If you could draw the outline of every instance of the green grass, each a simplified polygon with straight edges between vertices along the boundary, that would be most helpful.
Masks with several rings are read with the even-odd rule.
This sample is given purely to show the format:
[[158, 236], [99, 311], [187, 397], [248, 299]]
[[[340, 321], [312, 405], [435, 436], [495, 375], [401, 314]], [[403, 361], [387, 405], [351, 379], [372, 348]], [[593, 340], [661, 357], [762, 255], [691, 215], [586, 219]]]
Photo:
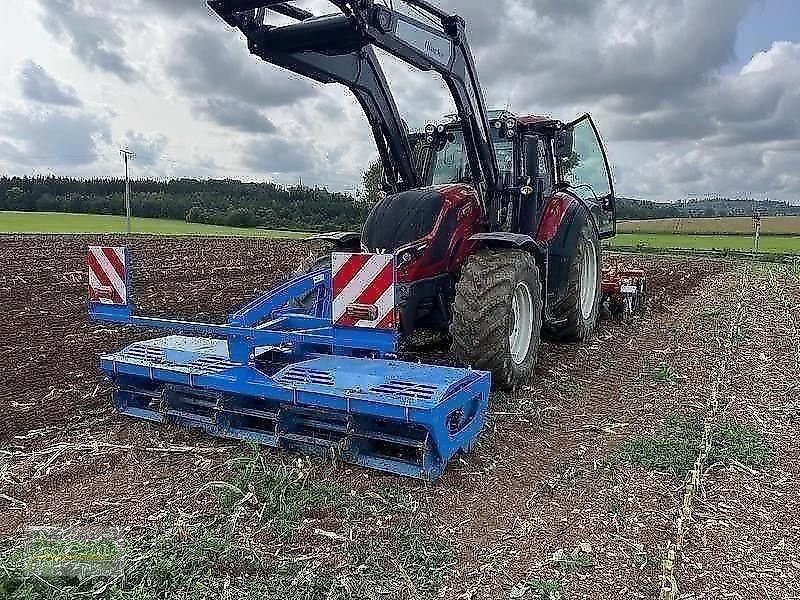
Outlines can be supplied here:
[[662, 363], [652, 372], [651, 376], [653, 380], [666, 383], [674, 381], [677, 375], [675, 370], [672, 366], [667, 363]]
[[159, 530], [153, 529], [143, 536], [115, 543], [104, 540], [72, 540], [68, 542], [70, 548], [93, 547], [105, 544], [115, 547], [117, 554], [111, 563], [90, 565], [78, 572], [74, 567], [75, 555], [61, 553], [64, 542], [55, 537], [40, 537], [35, 544], [40, 548], [52, 548], [47, 570], [42, 570], [42, 556], [31, 552], [31, 542], [23, 543], [0, 555], [0, 597], [12, 600], [71, 600], [79, 598], [99, 598], [105, 600], [155, 600], [159, 598], [221, 598], [232, 587], [230, 579], [231, 573], [248, 579], [245, 591], [253, 598], [260, 596], [271, 600], [281, 598], [280, 585], [286, 583], [283, 573], [292, 569], [288, 561], [259, 559], [255, 548], [216, 528], [210, 528], [202, 523], [176, 519]]
[[445, 577], [452, 566], [453, 550], [444, 541], [408, 523], [400, 525], [386, 537], [365, 534], [354, 539], [328, 544], [321, 538], [314, 538], [302, 546], [271, 544], [266, 546], [239, 532], [193, 520], [186, 515], [151, 529], [144, 535], [117, 543], [104, 540], [76, 540], [68, 542], [70, 548], [110, 547], [108, 564], [90, 566], [80, 572], [74, 568], [75, 555], [61, 555], [64, 543], [55, 537], [38, 539], [38, 547], [50, 553], [56, 561], [56, 569], [41, 570], [41, 554], [30, 552], [30, 542], [23, 542], [0, 554], [0, 598], [11, 600], [76, 600], [81, 597], [108, 600], [161, 600], [165, 598], [200, 600], [217, 600], [221, 598], [256, 600], [349, 600], [355, 598], [413, 598], [417, 600], [433, 600], [439, 597]]
[[207, 600], [225, 598], [249, 600], [348, 600], [354, 598], [404, 598], [424, 600], [439, 598], [454, 563], [454, 548], [425, 519], [410, 491], [398, 486], [380, 493], [351, 493], [332, 484], [327, 465], [307, 459], [278, 457], [255, 446], [227, 464], [220, 480], [204, 486], [196, 493], [213, 501], [207, 510], [185, 512], [178, 506], [166, 506], [161, 516], [145, 527], [108, 532], [110, 537], [81, 539], [71, 530], [60, 533], [54, 530], [33, 539], [23, 535], [0, 542], [0, 598], [12, 600], [76, 600], [83, 597], [104, 600], [161, 600], [165, 598]]
[[[707, 235], [753, 235], [753, 222], [751, 216], [745, 217], [685, 218], [673, 218], [619, 221], [618, 231], [622, 233], [650, 234], [659, 233], [692, 235], [696, 234]], [[762, 217], [761, 222], [761, 235], [800, 235], [800, 216], [784, 216], [782, 217]]]
[[249, 454], [235, 458], [227, 464], [231, 470], [229, 480], [208, 483], [205, 487], [216, 490], [218, 503], [221, 513], [227, 513], [237, 508], [241, 503], [249, 503], [259, 506], [255, 516], [259, 525], [269, 525], [276, 536], [287, 536], [296, 528], [302, 514], [311, 508], [341, 495], [341, 491], [325, 480], [319, 481], [311, 477], [307, 469], [308, 463], [301, 460], [295, 464], [280, 463], [276, 464], [266, 462], [263, 455], [257, 446], [252, 445]]
[[594, 563], [590, 555], [579, 548], [575, 548], [571, 553], [567, 554], [559, 551], [554, 557], [556, 566], [562, 571], [567, 574], [581, 573], [592, 568]]
[[[648, 469], [668, 472], [681, 476], [692, 468], [699, 452], [704, 425], [698, 417], [673, 414], [666, 419], [661, 430], [651, 435], [634, 437], [626, 442], [621, 450], [621, 458]], [[735, 461], [754, 468], [762, 467], [771, 461], [774, 455], [774, 449], [758, 430], [748, 425], [727, 421], [714, 426], [711, 435], [711, 448], [708, 459], [708, 464], [730, 464]]]
[[514, 586], [510, 593], [509, 597], [513, 599], [518, 598], [529, 600], [558, 600], [562, 598], [563, 588], [562, 584], [558, 581], [553, 579], [545, 579], [534, 577]]
[[[118, 216], [63, 213], [0, 211], [0, 233], [37, 233], [82, 234], [125, 233], [126, 225], [124, 217]], [[254, 236], [276, 238], [300, 239], [309, 235], [301, 232], [281, 231], [250, 228], [239, 228], [190, 223], [175, 220], [135, 218], [131, 220], [131, 233], [162, 235], [242, 236]]]
[[[683, 249], [754, 251], [754, 241], [752, 236], [742, 235], [707, 235], [659, 234], [627, 234], [623, 233], [618, 235], [609, 242], [611, 246], [635, 246], [657, 248], [676, 248]], [[796, 236], [761, 236], [760, 240], [759, 249], [764, 252], [791, 254], [800, 253], [800, 235]]]

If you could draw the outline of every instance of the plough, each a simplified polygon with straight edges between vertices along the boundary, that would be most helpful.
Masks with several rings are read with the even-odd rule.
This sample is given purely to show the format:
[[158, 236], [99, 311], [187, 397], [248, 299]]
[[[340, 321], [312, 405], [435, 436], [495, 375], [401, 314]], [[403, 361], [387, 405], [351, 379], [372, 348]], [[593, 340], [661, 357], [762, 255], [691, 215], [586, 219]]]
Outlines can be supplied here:
[[629, 321], [634, 314], [641, 311], [644, 303], [646, 282], [644, 269], [631, 268], [616, 261], [602, 270], [602, 282], [603, 304], [611, 316], [623, 322]]
[[[456, 452], [470, 450], [485, 421], [491, 383], [489, 372], [407, 362], [397, 359], [398, 333], [394, 255], [389, 254], [333, 253], [331, 269], [321, 269], [295, 278], [260, 296], [230, 316], [224, 325], [137, 315], [132, 302], [130, 256], [126, 248], [93, 247], [89, 249], [89, 313], [96, 320], [180, 333], [132, 344], [118, 352], [100, 357], [101, 369], [114, 384], [113, 403], [121, 413], [152, 421], [199, 428], [214, 435], [252, 441], [269, 446], [297, 449], [395, 473], [429, 479], [437, 478]], [[311, 295], [312, 303], [297, 302]]]

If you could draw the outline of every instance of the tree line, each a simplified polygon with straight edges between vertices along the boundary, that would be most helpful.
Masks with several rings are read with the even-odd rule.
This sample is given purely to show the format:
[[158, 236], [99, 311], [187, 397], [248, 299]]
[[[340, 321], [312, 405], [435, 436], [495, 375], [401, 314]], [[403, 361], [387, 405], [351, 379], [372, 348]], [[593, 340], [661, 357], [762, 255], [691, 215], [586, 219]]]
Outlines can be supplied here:
[[[177, 219], [189, 222], [231, 226], [314, 231], [359, 230], [379, 189], [379, 170], [376, 165], [371, 165], [364, 174], [363, 199], [317, 187], [285, 186], [270, 182], [248, 183], [230, 179], [181, 179], [165, 180], [143, 179], [132, 181], [132, 214], [139, 217]], [[116, 215], [124, 215], [124, 181], [116, 178], [80, 179], [54, 176], [14, 177], [2, 176], [0, 180], [0, 210], [55, 212]], [[619, 219], [644, 219], [680, 216], [678, 205], [620, 198], [617, 204]]]
[[[175, 219], [191, 222], [242, 227], [258, 227], [320, 231], [358, 229], [365, 219], [369, 206], [349, 195], [318, 187], [286, 186], [268, 182], [248, 183], [230, 179], [210, 180], [183, 179], [165, 180], [142, 179], [131, 181], [131, 207], [133, 215], [139, 217]], [[124, 215], [124, 181], [116, 178], [79, 179], [49, 176], [35, 177], [0, 177], [0, 210], [61, 212], [115, 215]]]
[[616, 200], [617, 214], [617, 219], [622, 220], [656, 219], [681, 217], [680, 206], [674, 203], [658, 202], [620, 197]]

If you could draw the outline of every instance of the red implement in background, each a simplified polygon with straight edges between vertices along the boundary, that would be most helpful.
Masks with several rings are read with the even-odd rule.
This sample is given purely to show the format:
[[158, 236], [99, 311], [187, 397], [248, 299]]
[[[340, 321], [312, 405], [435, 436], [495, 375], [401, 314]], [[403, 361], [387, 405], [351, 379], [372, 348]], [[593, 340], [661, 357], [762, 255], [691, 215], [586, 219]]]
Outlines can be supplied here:
[[627, 322], [633, 315], [641, 310], [644, 302], [645, 286], [646, 280], [644, 270], [629, 267], [618, 262], [610, 265], [602, 270], [602, 284], [603, 304], [614, 318]]

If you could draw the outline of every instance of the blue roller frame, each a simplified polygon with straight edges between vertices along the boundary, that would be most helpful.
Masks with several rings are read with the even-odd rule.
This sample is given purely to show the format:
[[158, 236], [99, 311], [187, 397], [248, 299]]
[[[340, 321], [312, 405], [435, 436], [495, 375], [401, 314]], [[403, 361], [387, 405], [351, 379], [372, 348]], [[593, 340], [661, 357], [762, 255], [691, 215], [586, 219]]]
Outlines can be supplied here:
[[[228, 340], [231, 358], [240, 361], [248, 361], [257, 347], [280, 346], [298, 348], [298, 354], [303, 354], [303, 348], [309, 346], [325, 346], [333, 353], [351, 355], [357, 351], [374, 351], [378, 357], [395, 353], [398, 342], [398, 331], [386, 330], [333, 327], [331, 320], [331, 270], [321, 270], [295, 278], [263, 294], [235, 313], [229, 315], [227, 324], [214, 324], [182, 320], [134, 315], [130, 277], [130, 268], [127, 272], [128, 304], [123, 306], [89, 302], [89, 312], [91, 319], [111, 323], [117, 323], [152, 329], [160, 329], [194, 334], [207, 337], [222, 337]], [[286, 307], [296, 298], [316, 291], [315, 305], [309, 313]]]
[[[337, 327], [331, 323], [331, 272], [324, 269], [291, 279], [229, 315], [225, 325], [143, 316], [134, 314], [129, 254], [126, 250], [127, 306], [89, 302], [89, 315], [96, 320], [192, 335], [175, 335], [132, 344], [119, 352], [101, 357], [101, 368], [115, 385], [114, 402], [121, 413], [158, 422], [169, 421], [200, 428], [212, 434], [340, 457], [351, 462], [400, 474], [432, 479], [438, 476], [454, 453], [471, 449], [485, 421], [491, 383], [489, 372], [396, 361], [399, 331]], [[296, 299], [314, 294], [312, 307], [304, 310]], [[264, 356], [278, 356], [278, 361], [265, 366]]]

